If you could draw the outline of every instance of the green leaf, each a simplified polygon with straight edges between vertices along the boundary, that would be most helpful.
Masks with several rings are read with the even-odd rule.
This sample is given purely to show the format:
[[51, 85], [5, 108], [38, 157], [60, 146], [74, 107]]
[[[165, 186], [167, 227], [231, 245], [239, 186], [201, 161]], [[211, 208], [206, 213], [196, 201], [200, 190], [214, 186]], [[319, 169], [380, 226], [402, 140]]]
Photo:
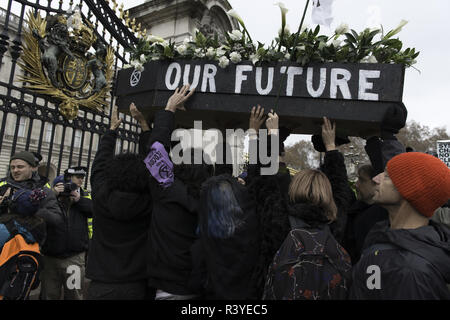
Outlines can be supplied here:
[[316, 37], [318, 34], [320, 30], [320, 25], [317, 25], [315, 29], [313, 35], [314, 33], [314, 37]]
[[345, 33], [345, 35], [349, 43], [351, 43], [356, 44], [357, 42], [357, 41], [353, 35], [349, 33]]

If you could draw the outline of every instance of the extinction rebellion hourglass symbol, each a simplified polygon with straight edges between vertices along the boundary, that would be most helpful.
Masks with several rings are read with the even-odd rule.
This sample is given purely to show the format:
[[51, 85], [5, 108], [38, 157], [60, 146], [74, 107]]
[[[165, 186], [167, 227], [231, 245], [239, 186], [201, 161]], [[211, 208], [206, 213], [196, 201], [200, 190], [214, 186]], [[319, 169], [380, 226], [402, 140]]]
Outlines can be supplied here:
[[132, 87], [136, 86], [139, 82], [141, 78], [141, 72], [135, 69], [131, 75], [130, 80], [130, 84]]

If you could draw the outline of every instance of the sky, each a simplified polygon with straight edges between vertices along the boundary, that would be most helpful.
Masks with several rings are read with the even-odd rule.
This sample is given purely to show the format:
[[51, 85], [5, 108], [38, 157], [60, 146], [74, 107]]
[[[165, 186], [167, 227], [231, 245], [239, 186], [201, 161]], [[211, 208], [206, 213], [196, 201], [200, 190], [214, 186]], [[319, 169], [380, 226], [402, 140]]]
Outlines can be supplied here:
[[[403, 48], [414, 47], [420, 54], [414, 67], [420, 71], [407, 67], [405, 74], [403, 101], [408, 110], [408, 121], [413, 120], [432, 128], [439, 127], [445, 127], [450, 133], [450, 103], [448, 98], [450, 91], [450, 42], [448, 38], [450, 30], [450, 0], [430, 0], [426, 1], [410, 0], [334, 0], [333, 15], [334, 19], [330, 27], [321, 26], [321, 34], [331, 35], [337, 26], [346, 22], [350, 28], [359, 32], [368, 27], [383, 25], [384, 30], [391, 30], [398, 26], [402, 19], [409, 21], [397, 36], [403, 43]], [[280, 11], [273, 0], [228, 0], [231, 5], [243, 19], [253, 40], [268, 44], [274, 39], [281, 25], [281, 18]], [[293, 33], [298, 28], [305, 5], [307, 0], [286, 0], [282, 1], [289, 10], [287, 14], [287, 23]], [[145, 2], [141, 0], [126, 0], [125, 9]], [[304, 21], [311, 27], [316, 27], [311, 21], [311, 7], [309, 7]], [[292, 144], [299, 137], [290, 137], [286, 144]]]

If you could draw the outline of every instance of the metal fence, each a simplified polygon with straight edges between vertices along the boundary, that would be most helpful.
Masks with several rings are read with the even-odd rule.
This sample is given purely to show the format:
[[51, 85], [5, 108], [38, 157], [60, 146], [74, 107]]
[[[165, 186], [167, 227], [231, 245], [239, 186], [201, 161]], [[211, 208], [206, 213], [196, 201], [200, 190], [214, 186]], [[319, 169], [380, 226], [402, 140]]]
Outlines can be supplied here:
[[[16, 151], [26, 150], [39, 152], [43, 157], [38, 173], [51, 179], [60, 174], [68, 167], [73, 165], [86, 166], [89, 171], [97, 149], [100, 137], [109, 127], [111, 110], [115, 102], [113, 95], [115, 79], [120, 68], [129, 61], [129, 53], [125, 50], [134, 46], [137, 40], [133, 32], [123, 24], [122, 20], [116, 13], [116, 2], [112, 8], [107, 0], [54, 1], [50, 0], [44, 1], [9, 0], [6, 9], [0, 9], [0, 158], [0, 174], [3, 178], [8, 171], [9, 159]], [[58, 101], [35, 93], [24, 87], [24, 83], [19, 80], [24, 71], [18, 65], [23, 49], [23, 35], [27, 27], [26, 17], [29, 11], [44, 18], [48, 15], [63, 13], [78, 5], [84, 21], [89, 21], [93, 26], [97, 37], [104, 45], [112, 47], [115, 51], [114, 70], [111, 93], [103, 113], [97, 113], [81, 106], [77, 119], [67, 121], [58, 111]], [[138, 125], [130, 116], [122, 114], [123, 124], [119, 132], [116, 152], [137, 152], [137, 142], [139, 131]], [[88, 188], [88, 178], [85, 184]]]

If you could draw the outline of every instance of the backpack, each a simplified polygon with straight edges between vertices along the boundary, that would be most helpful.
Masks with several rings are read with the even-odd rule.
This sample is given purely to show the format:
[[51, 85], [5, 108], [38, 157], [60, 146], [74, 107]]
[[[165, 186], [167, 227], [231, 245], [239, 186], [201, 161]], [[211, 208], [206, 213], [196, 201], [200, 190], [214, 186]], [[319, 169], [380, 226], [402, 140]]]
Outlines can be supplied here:
[[270, 300], [290, 300], [347, 299], [352, 266], [349, 255], [336, 241], [327, 225], [320, 229], [313, 229], [300, 219], [289, 216], [290, 223], [292, 229], [276, 254], [270, 267], [265, 286], [263, 299]]
[[1, 249], [0, 258], [0, 300], [25, 300], [29, 298], [30, 291], [38, 287], [39, 283], [39, 276], [42, 266], [42, 258], [38, 243], [28, 243], [23, 236], [18, 230], [14, 222], [11, 221], [5, 224], [5, 225], [10, 234], [8, 242], [7, 240]]

